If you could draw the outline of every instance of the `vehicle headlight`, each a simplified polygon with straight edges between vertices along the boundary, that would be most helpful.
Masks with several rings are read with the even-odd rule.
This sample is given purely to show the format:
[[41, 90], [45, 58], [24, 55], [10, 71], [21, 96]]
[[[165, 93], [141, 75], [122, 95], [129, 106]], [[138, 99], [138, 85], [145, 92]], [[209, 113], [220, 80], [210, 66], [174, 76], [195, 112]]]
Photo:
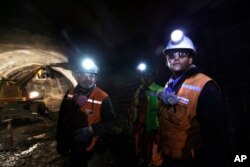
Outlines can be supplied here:
[[29, 93], [29, 98], [31, 99], [38, 98], [40, 94], [39, 93], [38, 91], [33, 91]]

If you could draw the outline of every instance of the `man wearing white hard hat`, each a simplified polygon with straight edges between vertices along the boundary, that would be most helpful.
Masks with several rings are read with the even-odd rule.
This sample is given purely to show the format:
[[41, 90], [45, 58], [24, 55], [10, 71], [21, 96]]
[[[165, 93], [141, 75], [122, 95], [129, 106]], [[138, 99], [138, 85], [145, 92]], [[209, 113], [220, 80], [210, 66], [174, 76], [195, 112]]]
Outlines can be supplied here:
[[164, 90], [160, 95], [161, 103], [159, 114], [159, 128], [160, 146], [166, 167], [194, 167], [198, 166], [217, 167], [226, 165], [226, 159], [225, 155], [227, 154], [225, 146], [227, 144], [226, 139], [226, 118], [224, 110], [223, 99], [219, 88], [215, 81], [203, 73], [192, 63], [196, 55], [196, 50], [191, 39], [186, 36], [181, 30], [176, 30], [171, 34], [171, 38], [163, 51], [164, 56], [166, 56], [166, 65], [171, 70], [172, 75], [166, 84]]
[[[112, 127], [114, 123], [115, 117], [111, 100], [107, 93], [100, 89], [96, 84], [98, 69], [94, 62], [90, 59], [85, 59], [83, 62], [83, 67], [78, 68], [75, 72], [75, 77], [78, 83], [76, 87], [67, 91], [61, 104], [58, 121], [56, 137], [57, 141], [57, 150], [60, 155], [70, 154], [70, 166], [75, 167], [87, 167], [93, 157], [96, 153], [100, 154], [105, 152], [103, 136], [107, 130], [107, 129]], [[97, 166], [96, 164], [93, 166]]]

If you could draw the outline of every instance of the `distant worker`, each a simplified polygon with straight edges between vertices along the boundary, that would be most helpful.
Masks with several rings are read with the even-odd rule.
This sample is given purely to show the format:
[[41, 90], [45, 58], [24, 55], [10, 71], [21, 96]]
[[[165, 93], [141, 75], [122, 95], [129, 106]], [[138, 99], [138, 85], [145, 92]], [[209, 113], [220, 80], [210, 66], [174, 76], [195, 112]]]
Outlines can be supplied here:
[[172, 75], [166, 85], [163, 92], [160, 97], [162, 103], [159, 114], [159, 136], [164, 160], [166, 167], [224, 167], [226, 163], [226, 149], [225, 145], [227, 145], [226, 138], [226, 118], [224, 108], [223, 99], [219, 88], [215, 81], [206, 75], [200, 72], [198, 68], [193, 63], [196, 53], [193, 43], [181, 30], [176, 30], [171, 34], [171, 38], [163, 52], [166, 57], [166, 64], [172, 72]]
[[93, 157], [94, 154], [98, 151], [97, 147], [102, 148], [101, 143], [103, 146], [103, 137], [106, 131], [113, 126], [115, 120], [115, 116], [111, 100], [107, 93], [102, 90], [96, 86], [97, 74], [98, 69], [92, 60], [86, 59], [83, 63], [83, 68], [76, 71], [75, 76], [78, 83], [76, 87], [67, 91], [64, 97], [60, 108], [57, 129], [56, 135], [57, 145], [57, 150], [59, 154], [70, 154], [70, 167], [87, 167]]
[[135, 151], [137, 162], [137, 166], [146, 166], [150, 164], [157, 166], [161, 165], [162, 161], [161, 157], [158, 151], [158, 145], [157, 147], [156, 137], [158, 126], [158, 96], [157, 98], [158, 93], [162, 91], [163, 87], [160, 86], [154, 82], [155, 78], [155, 69], [151, 66], [146, 66], [148, 65], [143, 63], [138, 66], [138, 70], [140, 71], [141, 75], [141, 83], [139, 87], [136, 91], [132, 101], [130, 112], [130, 122], [133, 129], [135, 145]]

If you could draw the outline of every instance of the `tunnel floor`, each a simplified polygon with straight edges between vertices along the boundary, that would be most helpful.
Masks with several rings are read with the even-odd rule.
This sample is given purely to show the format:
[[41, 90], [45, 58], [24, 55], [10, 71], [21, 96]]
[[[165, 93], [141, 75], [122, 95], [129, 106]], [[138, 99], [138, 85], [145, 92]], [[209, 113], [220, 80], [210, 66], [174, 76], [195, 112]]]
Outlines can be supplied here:
[[[12, 120], [12, 124], [11, 131], [7, 128], [7, 123], [1, 124], [0, 129], [0, 150], [0, 167], [20, 166], [57, 167], [68, 166], [69, 161], [67, 156], [60, 156], [56, 151], [55, 131], [56, 127], [58, 112], [51, 112], [45, 117], [38, 115], [27, 117], [20, 119]], [[105, 152], [99, 155], [93, 166], [96, 166], [101, 163], [101, 166], [106, 167], [121, 167], [134, 166], [135, 162], [133, 148], [132, 138], [130, 134], [121, 131], [117, 133], [115, 132], [109, 133], [106, 135], [107, 141], [107, 148]], [[10, 133], [12, 137], [12, 141], [11, 139], [5, 137], [10, 137]], [[20, 108], [17, 109], [21, 110]]]

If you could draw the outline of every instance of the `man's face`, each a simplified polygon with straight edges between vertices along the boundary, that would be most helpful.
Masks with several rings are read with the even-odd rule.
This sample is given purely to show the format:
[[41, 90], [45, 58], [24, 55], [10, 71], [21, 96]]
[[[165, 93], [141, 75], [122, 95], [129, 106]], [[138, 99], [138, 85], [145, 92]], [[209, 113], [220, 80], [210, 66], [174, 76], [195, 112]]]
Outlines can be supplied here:
[[192, 63], [193, 59], [190, 55], [189, 52], [185, 51], [180, 51], [180, 50], [178, 51], [172, 51], [172, 52], [167, 54], [166, 57], [167, 65], [171, 71], [175, 72], [176, 73], [183, 72], [189, 68]]
[[154, 79], [154, 73], [150, 71], [145, 73], [142, 75], [141, 81], [142, 79], [142, 84], [147, 87], [153, 83]]
[[96, 83], [97, 78], [96, 74], [91, 73], [77, 72], [76, 75], [76, 79], [79, 85], [86, 89], [93, 87]]

